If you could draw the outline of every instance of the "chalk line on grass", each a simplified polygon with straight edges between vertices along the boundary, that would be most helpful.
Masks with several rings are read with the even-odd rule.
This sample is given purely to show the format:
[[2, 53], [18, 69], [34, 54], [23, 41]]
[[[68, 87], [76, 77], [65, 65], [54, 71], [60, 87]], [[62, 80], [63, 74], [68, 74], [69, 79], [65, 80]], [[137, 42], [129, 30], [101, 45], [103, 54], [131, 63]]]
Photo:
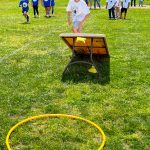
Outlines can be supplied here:
[[25, 49], [32, 44], [36, 43], [42, 39], [43, 38], [47, 36], [51, 35], [51, 33], [47, 33], [49, 34], [46, 34], [42, 36], [38, 39], [34, 41], [28, 43], [21, 47], [22, 48], [17, 49], [11, 53], [7, 55], [3, 56], [5, 57], [0, 58], [0, 63], [1, 63], [5, 60], [12, 56]]

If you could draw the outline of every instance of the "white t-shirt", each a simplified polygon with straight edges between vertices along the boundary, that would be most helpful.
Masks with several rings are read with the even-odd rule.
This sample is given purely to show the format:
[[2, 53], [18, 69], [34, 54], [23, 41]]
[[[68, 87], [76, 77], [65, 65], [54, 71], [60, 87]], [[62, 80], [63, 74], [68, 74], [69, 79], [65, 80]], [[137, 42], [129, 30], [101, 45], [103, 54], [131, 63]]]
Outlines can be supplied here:
[[123, 8], [128, 8], [128, 3], [132, 2], [130, 1], [132, 0], [121, 0], [123, 4]]
[[121, 6], [120, 1], [121, 0], [116, 0], [116, 4], [115, 5], [116, 7], [120, 7]]
[[116, 2], [116, 0], [107, 0], [105, 1], [109, 3], [108, 4], [107, 8], [110, 9], [113, 7]]
[[72, 18], [73, 22], [76, 21], [82, 21], [86, 15], [90, 13], [89, 9], [86, 4], [83, 0], [78, 1], [80, 2], [75, 2], [74, 0], [70, 0], [66, 9], [67, 12], [72, 12]]

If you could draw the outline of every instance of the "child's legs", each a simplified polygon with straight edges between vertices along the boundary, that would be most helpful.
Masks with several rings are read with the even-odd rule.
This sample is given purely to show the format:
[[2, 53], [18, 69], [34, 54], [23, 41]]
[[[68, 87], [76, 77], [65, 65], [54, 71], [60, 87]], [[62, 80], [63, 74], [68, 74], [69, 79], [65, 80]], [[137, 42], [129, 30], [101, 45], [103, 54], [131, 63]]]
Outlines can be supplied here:
[[72, 29], [73, 34], [74, 33], [78, 33], [77, 29], [74, 27]]
[[28, 16], [27, 11], [24, 11], [23, 13], [24, 17], [28, 20], [26, 21], [29, 22], [29, 14]]
[[141, 5], [143, 8], [143, 1], [141, 1]]
[[26, 18], [28, 16], [26, 11], [24, 11], [23, 14], [24, 17]]
[[80, 22], [78, 21], [74, 21], [73, 24], [73, 28], [72, 29], [73, 33], [80, 33], [80, 29], [81, 30], [79, 26], [80, 24]]
[[36, 10], [34, 5], [33, 7], [34, 17], [36, 14]]
[[55, 4], [54, 0], [51, 0], [50, 6], [52, 10], [52, 14], [54, 14], [54, 8]]
[[54, 6], [52, 6], [52, 14], [54, 14]]
[[37, 15], [39, 15], [38, 6], [35, 6], [35, 8]]
[[96, 0], [94, 0], [94, 7], [96, 10]]
[[97, 4], [100, 9], [100, 0], [97, 0]]
[[120, 17], [120, 7], [116, 7], [116, 17]]
[[50, 13], [50, 7], [45, 7], [46, 13], [46, 15], [49, 15]]
[[139, 6], [143, 6], [143, 1], [141, 0], [139, 0]]
[[92, 0], [89, 0], [90, 4], [90, 9], [92, 6]]
[[45, 10], [47, 16], [47, 7], [45, 7]]

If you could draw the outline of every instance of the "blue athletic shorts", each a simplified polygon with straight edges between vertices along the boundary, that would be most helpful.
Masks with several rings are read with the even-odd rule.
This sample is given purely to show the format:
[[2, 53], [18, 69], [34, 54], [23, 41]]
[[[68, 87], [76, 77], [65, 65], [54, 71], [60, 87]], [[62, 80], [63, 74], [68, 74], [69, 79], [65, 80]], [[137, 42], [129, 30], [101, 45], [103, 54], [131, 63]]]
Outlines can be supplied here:
[[22, 8], [22, 12], [23, 14], [28, 12], [29, 8]]
[[74, 28], [79, 29], [80, 21], [74, 21], [73, 23], [73, 27], [76, 27]]
[[50, 6], [55, 6], [55, 4], [54, 0], [51, 0], [50, 2]]

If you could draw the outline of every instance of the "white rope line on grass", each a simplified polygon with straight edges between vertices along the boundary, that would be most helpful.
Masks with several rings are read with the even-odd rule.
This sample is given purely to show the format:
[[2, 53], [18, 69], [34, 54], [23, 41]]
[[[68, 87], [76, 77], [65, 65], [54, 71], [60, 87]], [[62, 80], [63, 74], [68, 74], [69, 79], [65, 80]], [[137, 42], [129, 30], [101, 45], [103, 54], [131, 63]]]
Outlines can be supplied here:
[[3, 56], [5, 57], [0, 58], [0, 63], [1, 63], [5, 60], [12, 56], [25, 49], [30, 45], [36, 43], [42, 39], [43, 38], [52, 34], [53, 33], [49, 33], [47, 34], [46, 34], [42, 36], [38, 39], [34, 41], [28, 43], [21, 47], [22, 48], [17, 49], [11, 53], [7, 55]]

